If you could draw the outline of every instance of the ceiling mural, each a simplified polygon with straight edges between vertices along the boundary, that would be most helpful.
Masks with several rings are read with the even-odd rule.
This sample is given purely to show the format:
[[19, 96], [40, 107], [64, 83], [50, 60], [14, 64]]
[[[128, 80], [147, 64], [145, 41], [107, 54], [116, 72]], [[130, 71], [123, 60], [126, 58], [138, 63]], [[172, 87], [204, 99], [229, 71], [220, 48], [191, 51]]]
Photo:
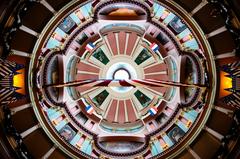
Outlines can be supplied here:
[[[37, 80], [30, 83], [30, 88], [35, 90], [30, 95], [35, 104], [35, 113], [43, 116], [38, 120], [43, 120], [43, 123], [48, 124], [70, 149], [86, 155], [96, 157], [100, 154], [115, 156], [136, 156], [142, 153], [148, 158], [170, 152], [178, 143], [187, 142], [186, 138], [189, 133], [194, 133], [200, 123], [199, 119], [208, 115], [214, 93], [215, 85], [211, 80], [214, 76], [210, 72], [214, 72], [214, 67], [211, 62], [211, 50], [207, 48], [207, 44], [197, 36], [198, 29], [191, 27], [184, 18], [176, 14], [171, 8], [156, 2], [150, 6], [140, 2], [113, 2], [115, 8], [107, 8], [108, 2], [102, 2], [94, 9], [91, 2], [79, 6], [69, 12], [56, 26], [47, 28], [46, 32], [50, 36], [41, 39], [42, 43], [37, 49], [31, 66], [38, 71], [31, 73], [32, 77], [37, 76]], [[134, 17], [145, 15], [145, 19], [136, 19], [130, 22], [124, 19], [128, 15]], [[119, 137], [124, 135], [130, 138], [134, 135], [136, 139], [131, 141], [122, 139], [118, 141]], [[111, 145], [119, 149], [125, 147], [123, 151], [111, 150], [107, 148]], [[139, 11], [130, 10], [131, 5], [136, 5]], [[114, 138], [117, 141], [108, 140], [109, 137]], [[95, 14], [99, 19], [94, 19]], [[211, 82], [207, 86], [206, 81]], [[207, 91], [210, 87], [212, 92]], [[111, 15], [111, 19], [106, 18]]]
[[[55, 6], [49, 0], [28, 2], [24, 3], [18, 7], [12, 28], [6, 30], [2, 40], [4, 44], [1, 48], [4, 53], [0, 61], [0, 102], [3, 108], [0, 116], [3, 120], [8, 139], [17, 145], [15, 150], [19, 156], [27, 158], [61, 158], [99, 158], [103, 159], [118, 158], [134, 159], [171, 158], [212, 158], [228, 154], [220, 150], [227, 149], [227, 145], [238, 137], [240, 95], [239, 58], [236, 56], [239, 50], [238, 43], [238, 30], [234, 24], [222, 19], [233, 18], [228, 16], [229, 11], [219, 7], [210, 13], [209, 27], [203, 27], [201, 16], [208, 13], [202, 13], [201, 9], [208, 11], [219, 5], [224, 5], [229, 10], [227, 4], [213, 1], [201, 2], [197, 5], [186, 4], [172, 1], [136, 0], [104, 0], [70, 1], [61, 7]], [[34, 9], [42, 7], [42, 16], [48, 16], [48, 20], [43, 20], [46, 24], [41, 26], [30, 22], [31, 16], [27, 16], [29, 10], [38, 15]], [[215, 152], [211, 154], [200, 152], [198, 144], [204, 140], [208, 146], [217, 147]], [[38, 138], [45, 153], [30, 144], [33, 138]], [[226, 44], [221, 43], [223, 36], [226, 40]], [[224, 131], [221, 125], [226, 125]], [[216, 19], [223, 15], [221, 20]]]

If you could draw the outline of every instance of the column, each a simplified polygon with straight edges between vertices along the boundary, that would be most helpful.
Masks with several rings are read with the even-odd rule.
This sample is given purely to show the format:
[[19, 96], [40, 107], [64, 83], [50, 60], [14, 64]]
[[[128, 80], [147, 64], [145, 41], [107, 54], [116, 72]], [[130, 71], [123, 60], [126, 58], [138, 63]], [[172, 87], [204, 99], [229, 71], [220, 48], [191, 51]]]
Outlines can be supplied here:
[[25, 52], [12, 49], [10, 52], [10, 54], [14, 55], [23, 56], [21, 57], [26, 57], [30, 58], [31, 56], [31, 54]]
[[23, 31], [25, 31], [25, 32], [37, 37], [39, 36], [39, 33], [38, 33], [31, 29], [23, 25], [22, 26], [21, 25], [19, 29]]
[[233, 114], [233, 110], [230, 110], [222, 107], [216, 106], [214, 106], [214, 109], [219, 111], [223, 113], [228, 115]]
[[196, 159], [201, 159], [196, 152], [189, 147], [187, 147], [188, 152]]
[[21, 111], [28, 108], [32, 106], [31, 103], [28, 103], [17, 107], [11, 108], [11, 114], [13, 115], [20, 111]]
[[58, 146], [54, 145], [42, 158], [42, 159], [46, 159], [50, 157], [50, 156], [54, 151], [57, 147]]
[[206, 34], [206, 37], [209, 38], [219, 34], [225, 31], [227, 31], [226, 27], [224, 26], [221, 27], [215, 30], [208, 34]]
[[40, 127], [40, 124], [38, 124], [36, 125], [31, 128], [30, 128], [22, 133], [20, 134], [22, 138], [24, 138], [33, 132]]
[[223, 137], [224, 136], [214, 130], [206, 126], [203, 128], [209, 133], [221, 141]]
[[43, 5], [50, 11], [54, 14], [56, 14], [56, 12], [52, 6], [47, 2], [45, 1], [47, 0], [42, 0], [39, 2]]
[[233, 52], [228, 52], [223, 54], [217, 55], [215, 56], [215, 60], [217, 60], [227, 58], [236, 56], [236, 50], [231, 51]]
[[208, 3], [207, 0], [203, 0], [196, 8], [194, 8], [190, 14], [192, 16], [200, 10]]

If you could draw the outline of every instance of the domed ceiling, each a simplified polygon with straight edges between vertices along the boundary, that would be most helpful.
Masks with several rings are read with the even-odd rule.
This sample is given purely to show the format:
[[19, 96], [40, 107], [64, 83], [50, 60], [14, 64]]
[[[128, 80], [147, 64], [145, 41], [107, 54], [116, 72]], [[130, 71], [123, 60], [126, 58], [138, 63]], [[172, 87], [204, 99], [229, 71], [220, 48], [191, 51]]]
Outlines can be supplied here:
[[[214, 106], [216, 97], [218, 71], [215, 65], [215, 56], [203, 30], [195, 20], [179, 5], [173, 1], [137, 1], [133, 0], [129, 1], [124, 0], [114, 1], [71, 1], [55, 14], [43, 29], [34, 44], [29, 66], [25, 73], [28, 77], [28, 81], [24, 83], [19, 82], [22, 77], [14, 75], [15, 87], [22, 87], [19, 85], [27, 85], [27, 90], [17, 90], [20, 91], [28, 91], [31, 104], [40, 127], [41, 127], [56, 147], [72, 158], [162, 158], [173, 158], [183, 152], [185, 148], [191, 144], [205, 127], [207, 121]], [[222, 83], [223, 91], [226, 91], [226, 81], [229, 81], [228, 89], [232, 87], [232, 82], [227, 79]], [[20, 70], [24, 66], [16, 65], [14, 70]], [[16, 75], [22, 72], [15, 71]], [[222, 68], [226, 72], [227, 68]]]
[[[48, 134], [52, 134], [52, 140], [57, 140], [56, 144], [63, 148], [73, 157], [77, 153], [89, 157], [96, 157], [100, 154], [109, 157], [116, 157], [120, 156], [128, 158], [143, 154], [147, 158], [165, 155], [171, 156], [182, 150], [174, 147], [181, 143], [189, 144], [202, 126], [206, 120], [200, 120], [208, 117], [214, 97], [215, 91], [214, 72], [216, 72], [208, 42], [202, 37], [202, 33], [198, 26], [188, 17], [184, 15], [184, 11], [170, 3], [163, 3], [157, 2], [147, 3], [135, 1], [110, 1], [98, 3], [93, 9], [93, 2], [87, 2], [79, 5], [75, 2], [66, 7], [50, 21], [36, 44], [30, 66], [30, 70], [29, 75], [31, 79], [29, 83], [30, 97], [35, 106], [34, 110], [42, 126]], [[62, 140], [61, 144], [58, 140]]]

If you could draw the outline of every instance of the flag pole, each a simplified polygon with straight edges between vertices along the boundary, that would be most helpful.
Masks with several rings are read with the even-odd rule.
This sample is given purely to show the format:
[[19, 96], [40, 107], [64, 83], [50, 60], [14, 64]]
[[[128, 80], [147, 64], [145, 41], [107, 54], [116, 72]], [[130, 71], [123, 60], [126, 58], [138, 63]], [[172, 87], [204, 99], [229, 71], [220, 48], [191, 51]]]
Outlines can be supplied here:
[[45, 85], [45, 87], [54, 87], [58, 88], [67, 87], [79, 87], [77, 86], [86, 87], [189, 87], [200, 88], [202, 89], [207, 87], [205, 85], [197, 84], [189, 84], [177, 82], [167, 81], [158, 80], [150, 79], [134, 79], [120, 80], [112, 79], [114, 80], [106, 79], [93, 79], [91, 80], [81, 80], [68, 82], [60, 84], [55, 84]]

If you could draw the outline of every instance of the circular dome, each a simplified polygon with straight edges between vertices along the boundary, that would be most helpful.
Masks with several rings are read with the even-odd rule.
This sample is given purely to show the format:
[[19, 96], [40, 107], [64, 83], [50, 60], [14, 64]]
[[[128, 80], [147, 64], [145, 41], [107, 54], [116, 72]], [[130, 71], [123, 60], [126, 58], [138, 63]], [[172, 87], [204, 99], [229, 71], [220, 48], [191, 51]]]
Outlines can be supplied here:
[[126, 80], [131, 78], [129, 73], [128, 70], [121, 68], [119, 69], [114, 72], [113, 79], [122, 79]]
[[112, 158], [135, 158], [143, 154], [146, 158], [163, 157], [174, 157], [182, 151], [180, 145], [189, 145], [202, 128], [210, 112], [215, 94], [215, 67], [210, 47], [201, 30], [192, 18], [188, 16], [175, 2], [155, 2], [148, 3], [140, 1], [104, 1], [96, 2], [88, 1], [84, 3], [74, 1], [65, 6], [47, 25], [36, 43], [29, 71], [30, 78], [29, 83], [30, 98], [34, 106], [34, 111], [44, 130], [50, 137], [52, 141], [71, 157], [76, 158], [80, 155], [89, 158], [98, 158], [98, 156]]
[[0, 44], [0, 124], [0, 158], [62, 158], [122, 159], [187, 158], [239, 158], [240, 88], [239, 54], [240, 50], [239, 11], [240, 1], [234, 0], [213, 1], [197, 0], [156, 1], [150, 0], [90, 0], [86, 1], [52, 0], [26, 0], [22, 1], [10, 0], [1, 0], [0, 5], [0, 25], [1, 29]]

